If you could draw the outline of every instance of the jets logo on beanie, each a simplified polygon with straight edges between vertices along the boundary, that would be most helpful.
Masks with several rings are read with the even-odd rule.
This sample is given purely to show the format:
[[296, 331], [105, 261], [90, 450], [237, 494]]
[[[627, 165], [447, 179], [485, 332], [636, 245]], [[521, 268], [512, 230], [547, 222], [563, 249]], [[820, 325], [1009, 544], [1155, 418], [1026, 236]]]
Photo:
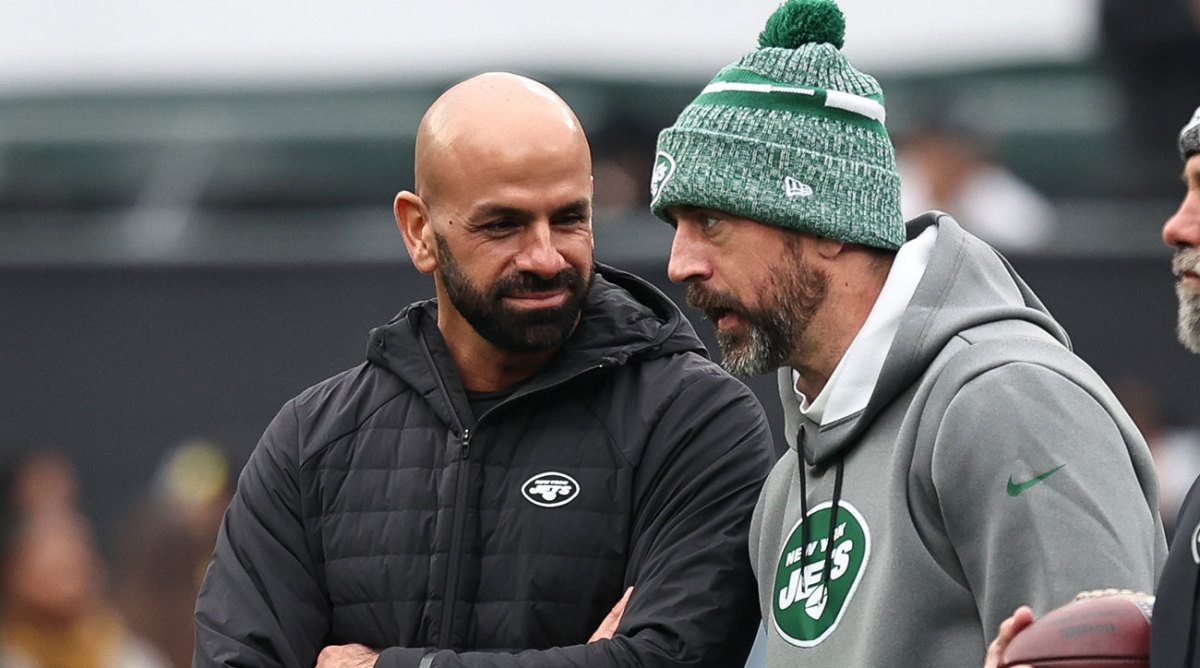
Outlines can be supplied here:
[[674, 125], [660, 133], [651, 186], [653, 214], [669, 222], [667, 208], [676, 205], [698, 206], [838, 240], [891, 249], [898, 248], [905, 239], [894, 150], [884, 125], [885, 114], [881, 89], [874, 78], [853, 68], [840, 50], [844, 41], [845, 19], [833, 0], [790, 0], [776, 10], [759, 36], [759, 47], [723, 69], [681, 113]]

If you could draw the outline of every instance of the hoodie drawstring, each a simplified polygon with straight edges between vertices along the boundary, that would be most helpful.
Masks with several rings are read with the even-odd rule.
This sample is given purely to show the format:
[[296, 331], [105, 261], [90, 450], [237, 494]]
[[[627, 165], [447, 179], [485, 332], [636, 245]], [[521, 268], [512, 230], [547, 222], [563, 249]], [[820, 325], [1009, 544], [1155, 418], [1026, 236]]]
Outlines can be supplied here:
[[[834, 542], [841, 496], [844, 472], [844, 461], [839, 459], [836, 465], [834, 486], [831, 504], [829, 525], [822, 572], [825, 584], [825, 596], [828, 596], [829, 587], [832, 581], [831, 565], [834, 548]], [[803, 548], [806, 552], [810, 537], [810, 523], [808, 513], [806, 474], [806, 465], [802, 454], [798, 452], [798, 464], [800, 481], [801, 509], [802, 518], [801, 533]]]
[[835, 479], [830, 516], [830, 520], [825, 555], [825, 561], [823, 571], [826, 584], [826, 593], [832, 581], [832, 574], [831, 569], [834, 544], [842, 487], [844, 468], [844, 461], [839, 459], [836, 466]]
[[800, 481], [801, 511], [801, 515], [802, 521], [801, 526], [802, 548], [805, 552], [809, 543], [810, 535], [810, 523], [808, 517], [808, 510], [806, 480], [806, 467], [802, 453], [798, 458], [798, 465]]

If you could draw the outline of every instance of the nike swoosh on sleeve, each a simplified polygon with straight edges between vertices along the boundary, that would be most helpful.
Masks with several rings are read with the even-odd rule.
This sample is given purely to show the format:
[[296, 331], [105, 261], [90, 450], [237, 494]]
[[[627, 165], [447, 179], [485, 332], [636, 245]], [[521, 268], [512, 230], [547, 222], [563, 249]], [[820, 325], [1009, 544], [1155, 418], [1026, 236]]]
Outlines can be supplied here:
[[1010, 476], [1007, 483], [1007, 494], [1011, 497], [1015, 497], [1048, 478], [1066, 465], [1062, 464], [1041, 474], [1025, 482], [1019, 483], [1015, 483], [1011, 475]]

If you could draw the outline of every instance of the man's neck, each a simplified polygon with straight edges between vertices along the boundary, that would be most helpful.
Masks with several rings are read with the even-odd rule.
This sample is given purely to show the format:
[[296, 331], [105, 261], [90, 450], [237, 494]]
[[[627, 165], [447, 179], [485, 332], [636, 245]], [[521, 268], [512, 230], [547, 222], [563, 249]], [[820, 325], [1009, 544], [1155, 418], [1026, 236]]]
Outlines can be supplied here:
[[491, 354], [487, 351], [475, 350], [456, 350], [463, 347], [450, 346], [450, 351], [464, 388], [471, 391], [488, 392], [501, 391], [528, 379], [537, 373], [556, 351], [522, 354], [505, 353]]
[[789, 364], [800, 376], [796, 388], [811, 400], [819, 395], [862, 327], [875, 304], [886, 281], [891, 261], [865, 255], [858, 255], [845, 264], [843, 270], [831, 275], [826, 299], [804, 333]]
[[535, 375], [558, 350], [553, 350], [525, 353], [516, 353], [499, 348], [483, 337], [461, 317], [451, 317], [443, 308], [439, 308], [437, 326], [444, 340], [464, 389], [482, 392], [502, 391]]

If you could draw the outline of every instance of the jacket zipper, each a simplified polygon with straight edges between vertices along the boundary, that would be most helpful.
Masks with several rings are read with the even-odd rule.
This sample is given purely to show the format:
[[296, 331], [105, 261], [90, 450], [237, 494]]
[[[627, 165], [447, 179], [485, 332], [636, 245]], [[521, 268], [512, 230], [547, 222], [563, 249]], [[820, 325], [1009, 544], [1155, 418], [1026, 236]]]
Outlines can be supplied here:
[[459, 466], [457, 478], [452, 539], [448, 564], [440, 641], [439, 646], [444, 649], [450, 649], [452, 630], [462, 556], [463, 534], [465, 530], [467, 497], [469, 477], [469, 457], [471, 434], [470, 428], [464, 428], [461, 435], [459, 450]]
[[[438, 646], [442, 649], [451, 649], [450, 644], [459, 584], [459, 572], [461, 567], [463, 535], [465, 531], [469, 474], [469, 457], [472, 434], [471, 428], [463, 428], [460, 436], [459, 455], [459, 466], [456, 488], [453, 525], [446, 583], [441, 629]], [[535, 391], [541, 392], [587, 373], [606, 368], [614, 363], [610, 358], [605, 358], [567, 379]], [[478, 416], [477, 423], [485, 416]]]

